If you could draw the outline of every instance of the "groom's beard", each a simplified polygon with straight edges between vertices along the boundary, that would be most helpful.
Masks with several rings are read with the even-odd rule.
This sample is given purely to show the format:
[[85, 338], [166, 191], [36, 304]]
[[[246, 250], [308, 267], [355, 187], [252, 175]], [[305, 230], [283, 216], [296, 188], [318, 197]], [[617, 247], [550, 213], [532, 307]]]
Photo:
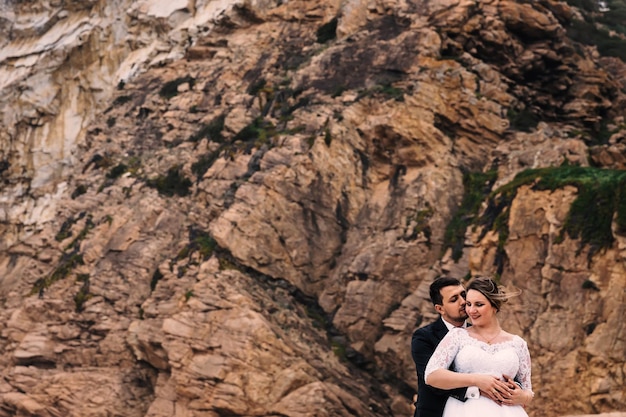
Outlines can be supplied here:
[[468, 316], [465, 310], [465, 309], [459, 311], [459, 315], [455, 318], [454, 317], [455, 321], [464, 321], [468, 319]]

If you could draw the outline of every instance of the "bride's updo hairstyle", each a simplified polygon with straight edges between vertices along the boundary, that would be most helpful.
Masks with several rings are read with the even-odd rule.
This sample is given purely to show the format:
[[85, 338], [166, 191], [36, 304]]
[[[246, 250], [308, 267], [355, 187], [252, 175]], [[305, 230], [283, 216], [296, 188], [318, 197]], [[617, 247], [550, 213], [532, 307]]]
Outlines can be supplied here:
[[476, 290], [485, 296], [492, 306], [496, 308], [497, 311], [500, 311], [501, 306], [511, 298], [518, 296], [522, 291], [518, 289], [508, 290], [503, 286], [499, 285], [492, 279], [488, 277], [480, 277], [480, 276], [472, 279], [466, 289], [469, 293], [469, 290]]

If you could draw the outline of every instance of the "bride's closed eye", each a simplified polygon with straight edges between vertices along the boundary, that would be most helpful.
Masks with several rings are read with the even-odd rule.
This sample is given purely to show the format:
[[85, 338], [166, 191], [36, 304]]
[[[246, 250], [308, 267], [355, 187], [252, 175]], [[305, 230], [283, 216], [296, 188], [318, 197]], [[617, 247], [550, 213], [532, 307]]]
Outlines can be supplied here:
[[[477, 307], [480, 307], [484, 305], [484, 303], [479, 302], [475, 302], [473, 305]], [[466, 302], [466, 306], [472, 306], [472, 303], [470, 302]]]

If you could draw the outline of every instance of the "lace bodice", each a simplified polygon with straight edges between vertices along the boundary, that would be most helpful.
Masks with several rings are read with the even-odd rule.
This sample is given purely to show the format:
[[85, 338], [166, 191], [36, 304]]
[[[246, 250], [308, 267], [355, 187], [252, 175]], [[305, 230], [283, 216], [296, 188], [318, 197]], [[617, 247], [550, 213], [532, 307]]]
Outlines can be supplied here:
[[488, 374], [499, 377], [505, 374], [516, 379], [524, 389], [532, 390], [531, 375], [531, 362], [527, 344], [520, 336], [514, 336], [511, 340], [490, 345], [470, 336], [465, 328], [454, 328], [448, 332], [437, 347], [427, 365], [425, 372], [425, 378], [436, 369], [448, 369], [452, 363], [455, 372]]

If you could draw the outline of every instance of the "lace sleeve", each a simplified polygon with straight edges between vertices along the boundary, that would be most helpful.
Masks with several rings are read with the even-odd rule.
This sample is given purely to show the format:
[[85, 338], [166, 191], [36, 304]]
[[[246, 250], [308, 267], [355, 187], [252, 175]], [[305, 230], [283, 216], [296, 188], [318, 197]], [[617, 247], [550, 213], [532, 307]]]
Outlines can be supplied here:
[[527, 344], [525, 340], [519, 337], [519, 343], [516, 343], [516, 349], [519, 359], [520, 363], [518, 372], [516, 378], [521, 384], [523, 389], [526, 389], [532, 391], [531, 372], [531, 360], [530, 355]]
[[438, 369], [448, 369], [454, 360], [461, 345], [462, 332], [467, 330], [460, 328], [455, 328], [450, 330], [437, 346], [426, 367], [425, 374], [425, 380], [427, 380], [429, 375], [434, 371]]

